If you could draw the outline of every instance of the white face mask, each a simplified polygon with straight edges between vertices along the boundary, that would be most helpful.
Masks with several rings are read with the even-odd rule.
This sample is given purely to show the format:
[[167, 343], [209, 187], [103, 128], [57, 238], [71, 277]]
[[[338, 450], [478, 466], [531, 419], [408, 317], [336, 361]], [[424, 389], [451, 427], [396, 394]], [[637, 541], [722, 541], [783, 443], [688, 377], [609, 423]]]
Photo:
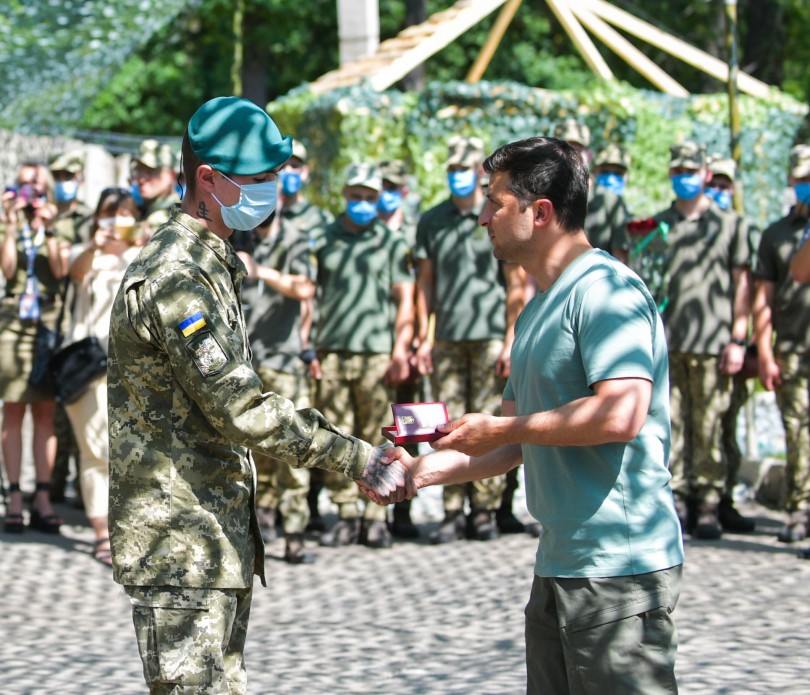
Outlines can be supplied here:
[[234, 230], [243, 231], [249, 231], [253, 229], [269, 217], [276, 207], [277, 201], [277, 180], [253, 184], [240, 185], [222, 173], [223, 177], [240, 189], [240, 198], [234, 205], [226, 206], [213, 194], [214, 199], [221, 205], [222, 218], [225, 225]]

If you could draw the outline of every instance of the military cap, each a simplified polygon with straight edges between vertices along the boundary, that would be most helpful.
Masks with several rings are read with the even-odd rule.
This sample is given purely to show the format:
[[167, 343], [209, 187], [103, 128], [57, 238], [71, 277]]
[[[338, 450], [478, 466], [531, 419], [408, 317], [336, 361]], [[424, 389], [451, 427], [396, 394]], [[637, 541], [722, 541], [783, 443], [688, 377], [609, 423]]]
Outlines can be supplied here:
[[730, 179], [732, 182], [736, 180], [736, 175], [737, 169], [735, 160], [732, 158], [724, 158], [726, 157], [716, 156], [708, 157], [707, 165], [710, 172], [714, 175], [722, 175]]
[[672, 168], [679, 167], [690, 169], [699, 169], [705, 165], [705, 150], [704, 146], [692, 141], [685, 141], [681, 143], [670, 146], [670, 162], [669, 166]]
[[611, 165], [623, 167], [625, 169], [629, 169], [631, 160], [630, 154], [625, 149], [614, 143], [610, 143], [600, 150], [597, 154], [594, 160], [594, 166]]
[[793, 147], [790, 152], [790, 175], [794, 178], [802, 178], [810, 176], [810, 145], [800, 144]]
[[451, 138], [448, 142], [448, 158], [446, 163], [447, 167], [457, 165], [469, 168], [473, 167], [481, 163], [485, 156], [484, 145], [483, 140], [477, 137], [469, 137], [458, 135]]
[[135, 162], [139, 162], [148, 168], [155, 169], [167, 167], [174, 168], [175, 157], [171, 147], [167, 144], [161, 144], [158, 140], [152, 139], [148, 139], [140, 142], [138, 153], [133, 159]]
[[308, 155], [306, 147], [299, 141], [293, 138], [292, 143], [292, 152], [291, 156], [297, 158], [303, 162], [307, 162]]
[[388, 160], [380, 163], [380, 168], [383, 181], [388, 181], [396, 186], [406, 186], [408, 173], [405, 163], [401, 160]]
[[382, 177], [380, 168], [373, 164], [367, 163], [353, 163], [346, 170], [345, 186], [363, 186], [378, 191], [382, 191]]
[[50, 163], [48, 168], [53, 172], [58, 171], [66, 171], [73, 174], [82, 173], [84, 166], [85, 156], [83, 150], [77, 149], [58, 154], [54, 157]]
[[205, 102], [191, 117], [187, 130], [191, 148], [201, 161], [223, 173], [234, 175], [253, 175], [273, 170], [286, 162], [292, 154], [293, 145], [291, 136], [282, 137], [275, 123], [265, 111], [248, 100], [236, 97], [218, 97]]
[[569, 118], [555, 126], [554, 136], [569, 143], [573, 142], [578, 143], [587, 148], [591, 143], [591, 136], [588, 126], [573, 119]]

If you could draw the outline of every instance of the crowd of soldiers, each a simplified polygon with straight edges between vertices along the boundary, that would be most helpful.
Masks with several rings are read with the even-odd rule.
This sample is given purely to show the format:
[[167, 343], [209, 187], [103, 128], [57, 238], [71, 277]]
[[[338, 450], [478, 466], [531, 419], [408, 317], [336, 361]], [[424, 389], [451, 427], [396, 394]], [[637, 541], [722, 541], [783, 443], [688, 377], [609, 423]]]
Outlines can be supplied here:
[[[230, 240], [248, 271], [242, 294], [254, 364], [265, 389], [289, 398], [299, 408], [313, 407], [345, 431], [366, 441], [381, 441], [381, 427], [390, 424], [392, 403], [444, 401], [451, 418], [467, 412], [499, 413], [517, 315], [537, 289], [518, 265], [495, 260], [486, 230], [477, 223], [486, 198], [483, 140], [457, 135], [448, 141], [446, 200], [420, 214], [414, 201], [418, 184], [403, 161], [355, 162], [344, 172], [342, 209], [334, 216], [306, 199], [309, 155], [304, 144], [294, 140], [292, 156], [278, 173], [278, 209], [256, 229], [235, 232]], [[648, 282], [663, 316], [669, 348], [672, 430], [671, 483], [683, 529], [695, 539], [718, 539], [723, 532], [752, 533], [756, 524], [735, 510], [734, 494], [742, 458], [736, 435], [737, 418], [758, 377], [764, 389], [775, 390], [786, 431], [785, 522], [778, 540], [795, 544], [810, 535], [810, 411], [806, 354], [810, 349], [810, 290], [791, 277], [790, 261], [810, 232], [810, 145], [792, 148], [787, 175], [797, 203], [761, 234], [732, 208], [737, 172], [733, 159], [711, 155], [695, 142], [673, 144], [668, 167], [675, 201], [648, 220], [634, 221], [623, 196], [631, 166], [627, 150], [614, 143], [593, 154], [588, 127], [568, 119], [553, 134], [577, 148], [592, 170], [586, 231], [592, 244], [631, 266]], [[48, 164], [26, 163], [3, 195], [5, 303], [11, 319], [25, 321], [24, 296], [36, 295], [42, 318], [55, 320], [63, 295], [63, 284], [81, 250], [97, 251], [100, 215], [79, 202], [85, 163], [81, 151], [61, 153]], [[422, 531], [411, 520], [409, 502], [396, 503], [391, 510], [367, 500], [349, 478], [315, 469], [298, 469], [256, 453], [258, 517], [265, 540], [285, 537], [285, 561], [302, 565], [315, 560], [304, 539], [332, 547], [360, 543], [376, 549], [392, 547], [395, 538], [417, 539]], [[28, 526], [58, 534], [60, 522], [50, 503], [63, 500], [73, 460], [84, 456], [72, 441], [71, 418], [24, 382], [33, 359], [34, 333], [28, 330], [28, 346], [17, 331], [0, 338], [4, 390], [3, 453], [7, 484], [5, 532], [24, 530], [20, 470], [22, 416], [30, 404], [35, 428], [33, 451], [37, 483]], [[519, 477], [515, 473], [462, 486], [447, 486], [443, 491], [444, 517], [428, 539], [436, 545], [464, 540], [493, 541], [503, 533], [540, 534], [537, 525], [521, 523], [512, 510]], [[142, 244], [165, 220], [184, 192], [175, 156], [168, 146], [147, 139], [134, 156], [124, 189], [137, 205], [130, 247]], [[337, 510], [337, 522], [328, 529], [320, 509], [326, 493]], [[99, 560], [109, 562], [108, 543], [97, 549]], [[99, 543], [105, 542], [106, 524], [98, 532]]]

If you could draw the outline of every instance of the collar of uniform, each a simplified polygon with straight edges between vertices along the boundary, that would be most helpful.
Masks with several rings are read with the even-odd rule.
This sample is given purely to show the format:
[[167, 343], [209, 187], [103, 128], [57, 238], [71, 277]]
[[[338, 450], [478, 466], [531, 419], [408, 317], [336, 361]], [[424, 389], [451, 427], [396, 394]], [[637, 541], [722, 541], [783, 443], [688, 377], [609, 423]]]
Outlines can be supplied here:
[[211, 232], [207, 227], [191, 216], [184, 212], [178, 205], [172, 210], [171, 220], [185, 228], [227, 264], [230, 268], [244, 270], [244, 266], [239, 259], [230, 243]]
[[299, 201], [292, 205], [281, 207], [281, 213], [283, 217], [293, 217], [299, 214], [303, 213], [310, 204], [307, 200], [304, 199]]

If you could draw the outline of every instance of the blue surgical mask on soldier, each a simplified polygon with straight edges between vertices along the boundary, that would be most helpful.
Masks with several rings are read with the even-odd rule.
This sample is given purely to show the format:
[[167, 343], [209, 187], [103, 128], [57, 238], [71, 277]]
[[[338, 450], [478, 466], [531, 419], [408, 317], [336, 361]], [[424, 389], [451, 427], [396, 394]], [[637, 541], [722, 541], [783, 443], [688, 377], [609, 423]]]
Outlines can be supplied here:
[[799, 182], [794, 185], [794, 191], [796, 196], [797, 202], [807, 205], [810, 205], [810, 182]]
[[388, 190], [383, 190], [380, 195], [377, 206], [379, 211], [385, 214], [390, 214], [397, 210], [402, 205], [402, 194], [400, 191]]
[[281, 182], [282, 190], [285, 195], [294, 195], [299, 191], [302, 185], [302, 180], [301, 173], [296, 171], [283, 171], [279, 174]]
[[596, 187], [605, 189], [612, 192], [618, 196], [622, 196], [625, 188], [625, 178], [619, 174], [614, 172], [612, 173], [605, 173], [599, 174], [596, 178]]
[[689, 200], [693, 199], [701, 192], [703, 184], [703, 178], [700, 173], [695, 173], [691, 174], [678, 174], [671, 177], [672, 188], [677, 198], [685, 200]]
[[57, 181], [54, 185], [54, 194], [56, 201], [60, 203], [71, 202], [77, 197], [79, 182], [75, 180], [69, 180], [67, 181]]
[[461, 198], [465, 198], [469, 196], [474, 192], [476, 185], [476, 172], [472, 169], [464, 169], [466, 170], [448, 172], [447, 177], [450, 190], [452, 194]]
[[132, 196], [135, 202], [139, 207], [143, 206], [144, 202], [143, 198], [141, 194], [139, 186], [136, 182], [132, 182], [130, 189]]
[[376, 204], [366, 201], [347, 201], [347, 214], [354, 224], [361, 227], [368, 226], [377, 216]]
[[724, 210], [729, 209], [732, 200], [732, 196], [730, 191], [718, 189], [719, 188], [706, 188], [704, 192], [712, 199], [713, 199], [720, 208]]
[[212, 193], [213, 198], [221, 205], [222, 218], [225, 225], [233, 230], [244, 231], [250, 231], [267, 219], [276, 207], [277, 201], [277, 181], [275, 180], [252, 184], [240, 185], [224, 174], [218, 172], [226, 179], [240, 190], [239, 200], [231, 206], [224, 206], [220, 200]]

